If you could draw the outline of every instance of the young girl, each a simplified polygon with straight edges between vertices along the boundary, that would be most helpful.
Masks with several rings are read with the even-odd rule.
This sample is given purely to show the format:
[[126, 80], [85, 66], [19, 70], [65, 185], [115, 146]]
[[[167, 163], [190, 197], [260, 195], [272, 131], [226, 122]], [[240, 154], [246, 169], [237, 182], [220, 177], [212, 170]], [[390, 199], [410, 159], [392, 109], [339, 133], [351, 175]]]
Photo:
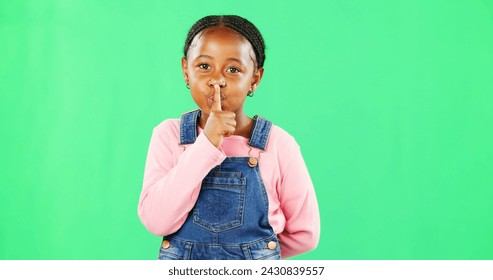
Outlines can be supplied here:
[[319, 238], [319, 217], [318, 206], [313, 186], [298, 145], [288, 133], [260, 116], [248, 117], [244, 111], [245, 97], [253, 95], [264, 73], [265, 47], [261, 34], [251, 22], [238, 16], [208, 16], [201, 19], [192, 26], [185, 41], [182, 68], [186, 85], [199, 109], [182, 114], [181, 119], [170, 119], [164, 121], [154, 128], [147, 156], [143, 185], [138, 208], [139, 217], [147, 229], [154, 234], [163, 237], [158, 259], [277, 259], [290, 257], [313, 249], [317, 246]]

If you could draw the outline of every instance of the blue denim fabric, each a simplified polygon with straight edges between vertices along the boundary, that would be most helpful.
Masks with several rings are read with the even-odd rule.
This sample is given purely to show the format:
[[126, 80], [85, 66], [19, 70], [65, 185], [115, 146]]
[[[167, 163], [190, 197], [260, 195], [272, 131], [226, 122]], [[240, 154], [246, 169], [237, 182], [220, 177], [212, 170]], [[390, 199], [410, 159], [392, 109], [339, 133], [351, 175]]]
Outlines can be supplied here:
[[201, 112], [200, 110], [195, 110], [185, 113], [181, 116], [180, 133], [180, 145], [190, 144], [194, 143], [196, 138], [197, 138], [198, 133], [197, 120], [200, 118]]
[[272, 123], [257, 115], [253, 117], [254, 121], [254, 124], [251, 137], [249, 142], [248, 144], [253, 147], [256, 147], [260, 149], [265, 150], [265, 149], [272, 125]]
[[[197, 201], [182, 227], [176, 232], [162, 238], [170, 242], [167, 248], [160, 247], [159, 260], [211, 259], [228, 259], [232, 260], [253, 259], [281, 259], [280, 248], [277, 237], [268, 221], [268, 200], [266, 190], [260, 175], [258, 164], [252, 167], [248, 165], [249, 157], [227, 157], [221, 164], [213, 168], [203, 180], [200, 193]], [[197, 136], [197, 121], [201, 111], [196, 110], [182, 115], [180, 126], [180, 138], [182, 143], [193, 143]], [[254, 127], [249, 145], [258, 149], [265, 150], [272, 123], [256, 115]], [[277, 245], [273, 248], [272, 241]]]

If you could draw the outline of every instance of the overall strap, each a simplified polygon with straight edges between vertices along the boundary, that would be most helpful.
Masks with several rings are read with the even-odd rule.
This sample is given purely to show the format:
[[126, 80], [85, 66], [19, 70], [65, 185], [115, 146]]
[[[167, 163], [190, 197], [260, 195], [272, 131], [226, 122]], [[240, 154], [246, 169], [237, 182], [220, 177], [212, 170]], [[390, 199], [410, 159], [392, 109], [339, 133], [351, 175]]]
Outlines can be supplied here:
[[198, 108], [197, 110], [190, 111], [182, 114], [180, 122], [180, 145], [190, 144], [194, 143], [198, 135], [198, 119], [200, 118], [201, 112]]
[[257, 115], [253, 116], [254, 123], [251, 135], [250, 140], [248, 143], [249, 146], [260, 149], [265, 151], [265, 150], [270, 133], [272, 125], [272, 122], [269, 121], [264, 118]]

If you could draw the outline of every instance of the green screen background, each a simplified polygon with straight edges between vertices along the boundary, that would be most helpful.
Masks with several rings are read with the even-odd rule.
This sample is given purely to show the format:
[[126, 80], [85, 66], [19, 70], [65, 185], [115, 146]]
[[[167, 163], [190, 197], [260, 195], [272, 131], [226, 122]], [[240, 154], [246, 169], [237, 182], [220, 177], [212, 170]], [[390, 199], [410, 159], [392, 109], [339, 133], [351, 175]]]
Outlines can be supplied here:
[[0, 148], [0, 259], [156, 259], [161, 240], [147, 231], [138, 220], [137, 209], [147, 150], [153, 127], [163, 120], [195, 108], [183, 81], [180, 64], [182, 46], [188, 29], [199, 18], [208, 14], [239, 14], [253, 21], [265, 36], [267, 46], [264, 78], [254, 97], [247, 99], [246, 108], [249, 115], [261, 114], [294, 135], [300, 145], [316, 189], [322, 221], [321, 238], [318, 249], [295, 258], [300, 259], [493, 259], [493, 2], [489, 0], [327, 1], [128, 1], [64, 0], [30, 1], [0, 0]]

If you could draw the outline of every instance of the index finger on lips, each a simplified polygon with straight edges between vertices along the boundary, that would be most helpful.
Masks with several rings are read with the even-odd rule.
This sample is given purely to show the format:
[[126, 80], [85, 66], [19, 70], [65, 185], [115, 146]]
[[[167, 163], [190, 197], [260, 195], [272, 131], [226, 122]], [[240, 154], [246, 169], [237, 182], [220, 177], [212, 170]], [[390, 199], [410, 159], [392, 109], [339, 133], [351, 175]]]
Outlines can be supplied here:
[[215, 92], [214, 90], [213, 102], [211, 106], [212, 111], [222, 111], [221, 103], [220, 90], [220, 86], [217, 84], [215, 84], [214, 86]]

